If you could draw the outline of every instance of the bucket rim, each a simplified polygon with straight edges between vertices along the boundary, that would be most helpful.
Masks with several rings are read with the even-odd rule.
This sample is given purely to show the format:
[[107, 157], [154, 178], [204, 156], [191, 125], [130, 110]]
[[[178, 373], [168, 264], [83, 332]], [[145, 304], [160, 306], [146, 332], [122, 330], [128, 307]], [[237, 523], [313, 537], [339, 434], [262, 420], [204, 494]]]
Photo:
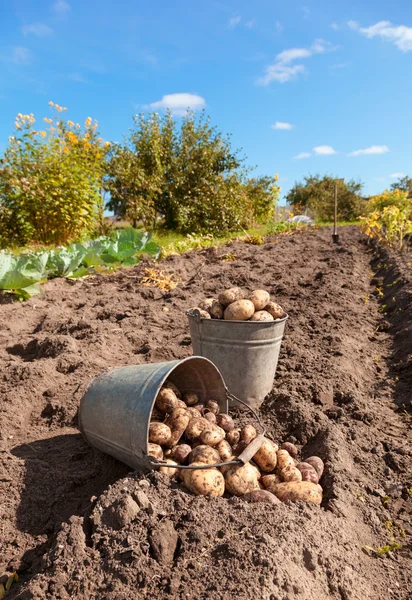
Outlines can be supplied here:
[[189, 318], [195, 319], [196, 321], [200, 321], [218, 323], [235, 323], [244, 325], [255, 326], [257, 325], [269, 327], [275, 324], [283, 323], [289, 319], [289, 314], [285, 313], [283, 317], [272, 321], [261, 321], [239, 320], [212, 319], [207, 319], [203, 318], [198, 315], [191, 312], [194, 309], [188, 309], [185, 314]]

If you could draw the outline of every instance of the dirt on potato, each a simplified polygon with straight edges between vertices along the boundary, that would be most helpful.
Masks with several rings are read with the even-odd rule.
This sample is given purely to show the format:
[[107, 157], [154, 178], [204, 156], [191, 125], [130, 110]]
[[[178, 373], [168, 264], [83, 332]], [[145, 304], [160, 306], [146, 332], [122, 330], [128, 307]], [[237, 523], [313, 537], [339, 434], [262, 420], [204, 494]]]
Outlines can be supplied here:
[[[1, 396], [0, 421], [0, 574], [17, 571], [19, 578], [4, 598], [35, 599], [122, 600], [139, 599], [242, 600], [404, 600], [412, 598], [411, 519], [412, 493], [411, 399], [412, 395], [412, 312], [411, 255], [398, 256], [368, 245], [356, 227], [341, 228], [341, 245], [333, 245], [328, 228], [270, 238], [263, 246], [235, 242], [223, 248], [189, 252], [163, 260], [161, 269], [181, 282], [169, 293], [139, 284], [148, 262], [106, 277], [98, 276], [81, 281], [54, 280], [46, 284], [42, 295], [20, 304], [4, 298], [0, 310]], [[242, 498], [197, 498], [162, 474], [142, 475], [88, 446], [77, 429], [77, 412], [81, 396], [93, 376], [112, 367], [182, 358], [192, 354], [185, 310], [233, 285], [250, 290], [264, 288], [289, 314], [274, 386], [261, 410], [272, 438], [278, 442], [290, 441], [298, 445], [301, 460], [315, 454], [325, 461], [323, 505], [246, 503]]]

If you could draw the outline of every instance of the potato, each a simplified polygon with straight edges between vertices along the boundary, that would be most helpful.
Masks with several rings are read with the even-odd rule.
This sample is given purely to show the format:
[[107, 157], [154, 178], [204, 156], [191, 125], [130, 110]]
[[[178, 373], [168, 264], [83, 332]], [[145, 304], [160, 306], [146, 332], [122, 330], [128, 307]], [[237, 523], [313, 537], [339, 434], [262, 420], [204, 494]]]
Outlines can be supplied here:
[[198, 439], [203, 430], [210, 427], [210, 422], [200, 416], [197, 418], [191, 418], [187, 427], [185, 435], [189, 441], [194, 441]]
[[275, 485], [272, 491], [281, 501], [285, 501], [298, 502], [296, 501], [312, 502], [320, 505], [322, 501], [322, 490], [321, 485], [306, 481], [299, 482], [286, 482]]
[[169, 447], [176, 446], [186, 429], [188, 425], [190, 420], [190, 416], [185, 412], [183, 413], [182, 409], [176, 409], [166, 418], [165, 424], [170, 427], [171, 433], [171, 438], [165, 445]]
[[220, 304], [218, 300], [213, 300], [213, 301], [208, 311], [212, 319], [222, 319], [223, 317], [224, 311], [224, 307]]
[[318, 483], [319, 481], [319, 476], [317, 472], [311, 464], [304, 462], [297, 464], [297, 468], [300, 472], [302, 476], [302, 480], [305, 481], [310, 481], [314, 483]]
[[201, 416], [201, 414], [197, 408], [193, 407], [187, 407], [186, 411], [189, 415], [191, 419], [196, 418], [200, 418]]
[[262, 502], [267, 503], [274, 505], [281, 504], [280, 500], [273, 494], [267, 490], [259, 489], [260, 490], [255, 490], [242, 495], [242, 500], [253, 503], [258, 503]]
[[290, 465], [289, 465], [285, 467], [280, 471], [280, 476], [283, 481], [288, 482], [298, 482], [302, 481], [302, 474], [298, 468], [294, 466]]
[[184, 401], [178, 398], [176, 408], [174, 409], [175, 411], [177, 407], [178, 408], [184, 409], [185, 411], [189, 408], [188, 407]]
[[215, 425], [211, 425], [209, 428], [205, 428], [201, 433], [199, 437], [200, 441], [204, 444], [206, 444], [213, 447], [220, 443], [225, 437], [225, 433], [223, 429]]
[[212, 306], [213, 302], [217, 302], [215, 298], [207, 298], [199, 302], [199, 308], [203, 310], [209, 312], [209, 308]]
[[320, 458], [316, 456], [314, 456], [307, 458], [304, 462], [313, 466], [318, 474], [320, 480], [322, 476], [324, 469], [324, 463], [321, 458]]
[[177, 398], [181, 399], [182, 397], [182, 395], [179, 389], [174, 382], [168, 380], [163, 384], [163, 388], [171, 389], [175, 394]]
[[168, 458], [166, 461], [169, 465], [172, 465], [169, 467], [165, 467], [163, 466], [159, 468], [159, 472], [164, 473], [170, 477], [172, 479], [176, 477], [178, 472], [178, 464], [174, 461]]
[[216, 424], [216, 418], [215, 414], [211, 412], [208, 412], [204, 414], [204, 418], [210, 422], [210, 423], [215, 424]]
[[258, 466], [262, 471], [266, 472], [270, 472], [274, 470], [277, 464], [277, 456], [278, 446], [273, 442], [267, 438], [264, 438], [263, 444], [253, 457], [254, 462], [256, 462]]
[[171, 413], [178, 405], [178, 398], [173, 390], [169, 388], [162, 388], [159, 392], [156, 398], [155, 404], [155, 408], [163, 414], [167, 413]]
[[233, 447], [234, 454], [237, 456], [238, 456], [246, 449], [250, 442], [249, 441], [241, 440]]
[[254, 313], [249, 320], [251, 321], [270, 322], [274, 320], [273, 316], [269, 313], [266, 311], [262, 310]]
[[200, 404], [197, 404], [189, 408], [192, 408], [196, 410], [201, 414], [201, 413], [204, 408], [204, 404], [202, 403], [198, 403]]
[[223, 413], [220, 413], [216, 415], [216, 421], [217, 425], [221, 427], [226, 432], [228, 432], [234, 429], [234, 422], [232, 418], [228, 415]]
[[256, 428], [251, 425], [247, 425], [242, 428], [242, 429], [240, 433], [240, 441], [245, 441], [249, 443], [254, 439], [256, 438], [257, 434]]
[[261, 481], [265, 489], [273, 493], [274, 486], [275, 486], [283, 481], [281, 479], [278, 475], [274, 474], [269, 474], [271, 475], [263, 475], [261, 479]]
[[193, 449], [190, 453], [188, 457], [188, 463], [190, 464], [199, 462], [205, 464], [217, 464], [221, 462], [221, 459], [218, 451], [210, 446], [202, 444]]
[[249, 463], [240, 466], [234, 465], [228, 466], [225, 470], [224, 476], [226, 485], [226, 490], [230, 493], [239, 496], [255, 490], [259, 489], [258, 479], [255, 467]]
[[294, 460], [290, 455], [287, 450], [282, 449], [277, 451], [277, 471], [281, 472], [280, 471], [287, 466], [295, 466], [295, 464]]
[[240, 429], [232, 429], [226, 433], [226, 439], [231, 446], [235, 446], [238, 443], [240, 439]]
[[171, 458], [172, 452], [172, 448], [168, 448], [164, 450], [164, 458]]
[[185, 476], [185, 485], [190, 491], [196, 495], [220, 497], [225, 493], [225, 481], [221, 472], [215, 468], [211, 468], [209, 469], [198, 469], [190, 470], [190, 475]]
[[289, 452], [290, 455], [294, 458], [296, 458], [298, 451], [295, 445], [289, 442], [286, 442], [281, 445], [281, 449], [283, 449]]
[[285, 313], [282, 307], [278, 304], [274, 302], [268, 302], [268, 303], [264, 308], [265, 311], [272, 315], [272, 316], [275, 320], [281, 318], [285, 315]]
[[215, 401], [210, 399], [206, 401], [204, 406], [208, 411], [214, 413], [216, 416], [220, 411], [220, 407], [218, 403]]
[[149, 443], [148, 446], [148, 455], [153, 457], [159, 460], [162, 460], [164, 455], [161, 446], [157, 444], [153, 443]]
[[226, 307], [232, 303], [239, 300], [243, 299], [245, 296], [244, 292], [238, 287], [233, 287], [221, 293], [218, 298], [219, 303], [224, 307]]
[[201, 309], [203, 308], [197, 307], [193, 307], [188, 310], [188, 312], [189, 314], [194, 315], [194, 311], [198, 311], [200, 315], [200, 318], [205, 319], [211, 319], [211, 316], [208, 311]]
[[234, 457], [232, 448], [229, 443], [225, 440], [220, 441], [215, 447], [216, 451], [219, 453], [220, 459], [224, 462], [232, 460]]
[[193, 392], [185, 392], [183, 395], [183, 400], [187, 406], [193, 406], [199, 403], [199, 399], [197, 394]]
[[191, 446], [187, 444], [179, 444], [172, 449], [171, 454], [171, 458], [177, 462], [179, 464], [186, 464], [188, 457], [192, 450]]
[[224, 320], [241, 321], [245, 321], [249, 319], [253, 315], [255, 311], [253, 303], [249, 300], [237, 300], [231, 304], [225, 309], [224, 316]]
[[153, 422], [149, 424], [149, 442], [160, 445], [160, 446], [165, 445], [170, 441], [172, 434], [171, 430], [167, 424], [161, 423]]
[[256, 311], [262, 311], [266, 305], [270, 302], [270, 296], [268, 292], [264, 290], [255, 290], [250, 294], [248, 298], [254, 305]]
[[251, 466], [255, 469], [257, 479], [260, 481], [262, 477], [262, 475], [259, 469], [256, 465], [251, 462]]

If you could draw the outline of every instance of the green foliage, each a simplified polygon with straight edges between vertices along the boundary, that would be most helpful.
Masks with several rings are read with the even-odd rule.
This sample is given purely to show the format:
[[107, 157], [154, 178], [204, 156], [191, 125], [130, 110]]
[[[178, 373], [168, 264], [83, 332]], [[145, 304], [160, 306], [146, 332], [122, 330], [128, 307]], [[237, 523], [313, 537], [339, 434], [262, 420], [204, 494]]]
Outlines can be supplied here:
[[405, 176], [400, 178], [390, 186], [390, 190], [392, 191], [399, 190], [405, 192], [410, 196], [412, 196], [412, 178], [408, 176]]
[[24, 299], [40, 292], [40, 283], [51, 278], [58, 277], [79, 278], [93, 273], [112, 271], [121, 266], [131, 266], [140, 261], [139, 254], [144, 253], [157, 257], [160, 251], [159, 246], [151, 240], [151, 234], [144, 232], [139, 232], [131, 228], [116, 232], [111, 237], [101, 237], [89, 242], [74, 244], [54, 250], [27, 253], [17, 256], [4, 251], [0, 251], [0, 290], [15, 294], [19, 299]]
[[104, 184], [111, 196], [109, 206], [118, 216], [130, 219], [135, 223], [139, 220], [155, 224], [160, 218], [166, 227], [185, 233], [213, 233], [238, 229], [271, 217], [279, 192], [275, 177], [265, 177], [247, 180], [247, 170], [238, 152], [231, 149], [230, 139], [210, 125], [210, 120], [203, 112], [198, 118], [190, 111], [183, 117], [179, 126], [168, 111], [162, 118], [159, 114], [137, 115], [134, 119], [134, 126], [124, 144], [113, 147], [108, 161], [107, 174]]
[[274, 217], [281, 187], [277, 186], [278, 174], [273, 177], [267, 176], [263, 176], [248, 179], [245, 184], [245, 190], [248, 200], [251, 205], [255, 221], [260, 222], [266, 222]]
[[36, 131], [34, 115], [18, 115], [15, 122], [16, 130], [14, 135], [9, 138], [9, 144], [0, 163], [0, 246], [23, 245], [33, 242], [44, 244], [62, 244], [91, 232], [102, 204], [100, 192], [104, 157], [106, 145], [98, 135], [96, 123], [88, 116], [83, 127], [62, 118], [61, 113], [67, 109], [49, 102], [50, 106], [56, 111], [55, 119], [44, 118], [47, 129]]
[[338, 220], [352, 221], [357, 219], [359, 215], [364, 213], [366, 206], [365, 202], [361, 196], [362, 183], [351, 180], [347, 182], [337, 181], [335, 177], [329, 176], [310, 175], [304, 178], [303, 182], [295, 184], [286, 197], [288, 203], [293, 206], [295, 212], [302, 213], [305, 209], [309, 209], [315, 219], [328, 221], [333, 220], [334, 214], [334, 187], [336, 181], [338, 189]]

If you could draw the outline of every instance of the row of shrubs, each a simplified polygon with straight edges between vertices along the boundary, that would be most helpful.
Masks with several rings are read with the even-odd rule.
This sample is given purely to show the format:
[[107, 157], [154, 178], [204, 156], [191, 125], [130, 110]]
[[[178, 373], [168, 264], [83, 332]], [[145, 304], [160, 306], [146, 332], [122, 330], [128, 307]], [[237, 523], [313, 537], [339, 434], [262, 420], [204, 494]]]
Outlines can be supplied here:
[[88, 236], [94, 232], [105, 233], [105, 208], [113, 210], [116, 216], [128, 219], [135, 227], [138, 222], [151, 229], [161, 222], [165, 227], [185, 233], [212, 233], [236, 230], [269, 220], [273, 216], [279, 195], [278, 177], [251, 177], [243, 156], [232, 148], [230, 138], [211, 126], [210, 120], [204, 113], [199, 116], [189, 112], [178, 123], [169, 112], [162, 116], [156, 113], [135, 115], [131, 130], [121, 143], [110, 143], [100, 138], [97, 122], [88, 117], [82, 125], [65, 118], [66, 108], [50, 102], [52, 116], [44, 118], [40, 126], [33, 115], [17, 114], [14, 133], [0, 162], [0, 247], [19, 246], [35, 243], [59, 245]]

